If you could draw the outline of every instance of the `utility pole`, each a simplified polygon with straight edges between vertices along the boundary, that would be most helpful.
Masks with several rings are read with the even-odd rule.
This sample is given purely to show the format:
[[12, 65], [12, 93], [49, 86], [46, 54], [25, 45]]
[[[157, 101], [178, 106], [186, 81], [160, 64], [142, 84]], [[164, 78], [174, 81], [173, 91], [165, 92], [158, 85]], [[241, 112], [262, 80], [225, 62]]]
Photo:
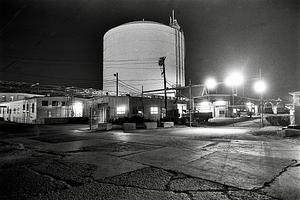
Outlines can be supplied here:
[[142, 91], [141, 95], [142, 99], [142, 110], [143, 114], [142, 112], [143, 116], [144, 118], [144, 105], [143, 96], [144, 98], [143, 93], [144, 89], [143, 88], [143, 84], [142, 87]]
[[162, 73], [164, 80], [164, 92], [165, 106], [166, 118], [167, 116], [167, 94], [166, 79], [165, 65], [165, 61], [166, 57], [160, 57], [159, 60], [159, 66], [162, 66], [163, 67], [163, 71]]
[[[264, 106], [263, 101], [263, 97], [261, 92], [260, 97], [261, 111], [261, 123], [260, 127], [262, 128], [264, 126], [263, 123], [263, 108]], [[261, 68], [259, 68], [259, 72], [260, 82], [262, 79], [262, 75]]]
[[118, 89], [118, 78], [119, 80], [118, 76], [118, 72], [113, 75], [116, 77], [116, 95], [117, 97], [119, 92]]
[[90, 117], [88, 118], [90, 118], [89, 123], [89, 127], [91, 131], [92, 129], [92, 119], [93, 121], [92, 117], [93, 119], [92, 115], [93, 117], [92, 110], [92, 104], [89, 110]]
[[189, 125], [191, 128], [192, 122], [192, 112], [191, 114], [192, 110], [192, 84], [190, 79], [189, 82]]

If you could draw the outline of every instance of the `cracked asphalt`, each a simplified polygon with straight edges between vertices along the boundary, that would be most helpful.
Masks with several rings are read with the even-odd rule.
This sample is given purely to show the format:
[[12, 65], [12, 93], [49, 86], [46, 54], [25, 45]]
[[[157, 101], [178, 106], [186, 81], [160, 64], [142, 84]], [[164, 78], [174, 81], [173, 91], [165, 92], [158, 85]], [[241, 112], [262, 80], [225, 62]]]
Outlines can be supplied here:
[[259, 135], [255, 135], [255, 129], [233, 127], [177, 128], [150, 130], [138, 130], [130, 132], [116, 131], [101, 132], [89, 131], [86, 125], [45, 125], [41, 126], [34, 126], [9, 132], [0, 130], [0, 199], [119, 199], [152, 199], [213, 200], [218, 199], [227, 200], [234, 200], [243, 199], [247, 200], [274, 199], [300, 200], [300, 138], [282, 138]]

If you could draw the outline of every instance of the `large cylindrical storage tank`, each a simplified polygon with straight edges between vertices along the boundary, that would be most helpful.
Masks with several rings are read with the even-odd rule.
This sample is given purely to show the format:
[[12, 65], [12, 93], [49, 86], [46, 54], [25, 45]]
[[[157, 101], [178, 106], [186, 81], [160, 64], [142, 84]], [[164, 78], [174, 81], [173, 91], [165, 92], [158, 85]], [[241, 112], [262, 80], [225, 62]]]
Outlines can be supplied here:
[[116, 84], [114, 74], [118, 73], [119, 79], [119, 92], [132, 93], [141, 91], [142, 87], [144, 91], [159, 89], [163, 89], [164, 85], [162, 73], [162, 66], [157, 65], [160, 57], [166, 57], [165, 62], [167, 87], [184, 86], [185, 84], [185, 50], [184, 37], [183, 33], [178, 26], [169, 26], [155, 22], [145, 21], [138, 21], [121, 25], [110, 30], [104, 35], [103, 42], [103, 90], [109, 92], [114, 93], [116, 90]]

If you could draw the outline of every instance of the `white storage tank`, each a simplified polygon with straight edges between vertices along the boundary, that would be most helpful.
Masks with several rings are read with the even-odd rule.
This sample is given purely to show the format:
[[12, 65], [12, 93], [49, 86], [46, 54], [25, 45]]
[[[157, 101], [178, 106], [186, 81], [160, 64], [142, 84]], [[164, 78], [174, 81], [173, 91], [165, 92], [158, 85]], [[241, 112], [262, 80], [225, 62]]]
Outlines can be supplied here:
[[174, 18], [170, 18], [170, 26], [159, 23], [148, 21], [138, 21], [124, 24], [110, 30], [104, 35], [103, 50], [103, 90], [112, 94], [114, 94], [116, 90], [116, 83], [114, 74], [118, 73], [119, 79], [119, 93], [137, 93], [141, 92], [142, 86], [144, 91], [164, 88], [162, 72], [162, 67], [158, 65], [159, 58], [166, 56], [165, 62], [166, 72], [167, 87], [184, 86], [185, 84], [185, 51], [184, 36], [177, 22]]

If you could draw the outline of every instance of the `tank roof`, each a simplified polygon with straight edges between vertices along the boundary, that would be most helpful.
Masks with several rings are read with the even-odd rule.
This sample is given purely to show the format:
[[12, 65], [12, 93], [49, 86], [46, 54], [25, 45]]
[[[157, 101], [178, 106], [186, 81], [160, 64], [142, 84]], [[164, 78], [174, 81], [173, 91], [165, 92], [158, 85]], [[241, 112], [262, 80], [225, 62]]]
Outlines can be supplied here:
[[163, 25], [167, 26], [167, 25], [157, 22], [151, 21], [147, 21], [141, 20], [143, 21], [135, 21], [122, 24], [121, 27], [122, 25], [137, 24], [146, 24], [144, 23], [148, 24], [146, 23], [155, 24]]
[[173, 27], [157, 22], [151, 21], [132, 21], [134, 22], [130, 22], [122, 24], [112, 28], [105, 33], [103, 37], [106, 37], [107, 34], [116, 30], [117, 30], [122, 27], [129, 25], [143, 25], [148, 24], [148, 25], [150, 24], [155, 25], [159, 25], [164, 27], [173, 28]]

